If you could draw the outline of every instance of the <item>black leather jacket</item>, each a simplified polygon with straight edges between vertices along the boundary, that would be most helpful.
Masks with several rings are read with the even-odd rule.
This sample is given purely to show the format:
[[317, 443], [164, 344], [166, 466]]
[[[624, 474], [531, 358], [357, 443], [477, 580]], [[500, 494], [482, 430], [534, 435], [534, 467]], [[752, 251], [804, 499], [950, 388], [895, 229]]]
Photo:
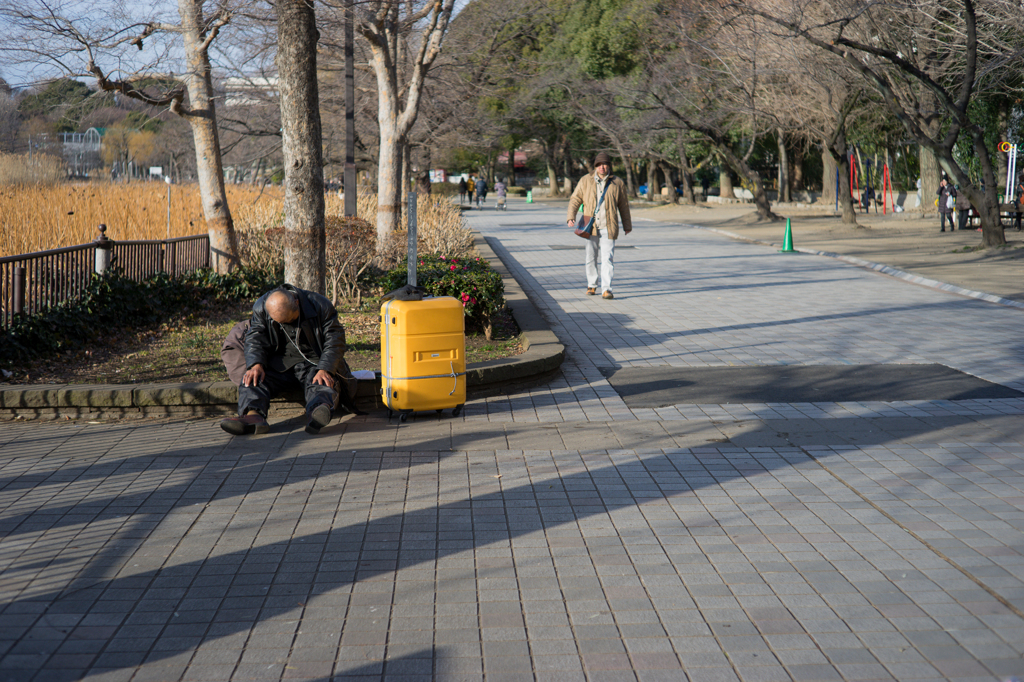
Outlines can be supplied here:
[[[281, 288], [296, 293], [299, 299], [301, 327], [305, 340], [319, 357], [318, 368], [336, 375], [345, 375], [349, 373], [343, 356], [346, 349], [344, 328], [338, 319], [337, 313], [332, 303], [322, 295], [285, 284]], [[265, 301], [271, 292], [267, 292], [255, 302], [248, 332], [246, 333], [244, 350], [247, 369], [259, 363], [267, 368], [269, 358], [275, 353], [281, 340], [277, 325], [272, 324], [272, 320], [265, 310]]]

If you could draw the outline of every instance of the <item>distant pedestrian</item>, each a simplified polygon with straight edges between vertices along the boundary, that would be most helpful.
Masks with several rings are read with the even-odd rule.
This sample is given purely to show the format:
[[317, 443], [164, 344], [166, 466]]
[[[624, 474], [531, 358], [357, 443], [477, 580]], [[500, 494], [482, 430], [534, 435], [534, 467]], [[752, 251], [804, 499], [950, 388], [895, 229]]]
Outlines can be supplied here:
[[940, 217], [940, 232], [945, 232], [945, 225], [947, 220], [949, 221], [950, 231], [955, 231], [955, 226], [953, 220], [953, 214], [955, 207], [956, 193], [955, 189], [944, 176], [940, 181], [940, 185], [936, 193], [938, 195], [937, 206]]
[[[875, 198], [875, 192], [872, 186], [868, 185], [865, 189], [863, 193], [862, 203], [866, 213], [870, 211], [870, 208]], [[877, 212], [877, 205], [876, 207], [876, 214]]]
[[503, 210], [506, 206], [507, 185], [500, 180], [495, 183], [494, 188], [496, 195], [496, 209]]
[[478, 208], [481, 208], [481, 203], [486, 201], [487, 188], [487, 184], [484, 178], [480, 177], [475, 183], [476, 203]]
[[472, 176], [470, 176], [467, 182], [468, 201], [471, 205], [474, 197], [475, 183], [475, 178]]
[[458, 187], [460, 199], [460, 205], [462, 205], [465, 200], [468, 187], [467, 183], [465, 178], [460, 178]]
[[[587, 295], [595, 295], [599, 286], [603, 289], [602, 298], [613, 299], [612, 282], [614, 271], [614, 253], [615, 241], [619, 236], [619, 223], [620, 217], [624, 233], [628, 235], [632, 230], [631, 218], [626, 188], [622, 180], [611, 173], [611, 160], [608, 154], [601, 152], [594, 158], [595, 172], [580, 179], [570, 199], [567, 215], [568, 226], [576, 225], [576, 212], [582, 207], [584, 215], [593, 216], [594, 229], [591, 238], [587, 240], [585, 247], [585, 270], [587, 281]], [[598, 267], [598, 256], [600, 256], [600, 271]]]

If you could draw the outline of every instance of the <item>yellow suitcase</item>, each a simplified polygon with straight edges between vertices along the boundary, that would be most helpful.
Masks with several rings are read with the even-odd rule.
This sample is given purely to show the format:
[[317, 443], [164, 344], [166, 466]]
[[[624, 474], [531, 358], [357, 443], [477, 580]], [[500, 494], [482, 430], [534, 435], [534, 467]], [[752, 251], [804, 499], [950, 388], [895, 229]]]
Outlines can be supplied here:
[[432, 297], [417, 301], [388, 300], [381, 307], [381, 394], [389, 413], [398, 412], [403, 422], [411, 412], [453, 408], [453, 416], [459, 416], [466, 399], [466, 376], [464, 311], [460, 301], [452, 297]]

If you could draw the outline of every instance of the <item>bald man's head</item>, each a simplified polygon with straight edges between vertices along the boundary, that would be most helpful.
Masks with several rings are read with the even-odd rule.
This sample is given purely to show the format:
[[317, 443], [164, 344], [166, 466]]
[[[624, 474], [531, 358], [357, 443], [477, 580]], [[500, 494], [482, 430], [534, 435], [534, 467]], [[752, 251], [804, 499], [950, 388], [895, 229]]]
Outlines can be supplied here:
[[279, 323], [286, 324], [294, 323], [299, 318], [299, 305], [297, 296], [289, 292], [282, 290], [274, 290], [267, 298], [265, 305], [266, 311], [271, 318]]

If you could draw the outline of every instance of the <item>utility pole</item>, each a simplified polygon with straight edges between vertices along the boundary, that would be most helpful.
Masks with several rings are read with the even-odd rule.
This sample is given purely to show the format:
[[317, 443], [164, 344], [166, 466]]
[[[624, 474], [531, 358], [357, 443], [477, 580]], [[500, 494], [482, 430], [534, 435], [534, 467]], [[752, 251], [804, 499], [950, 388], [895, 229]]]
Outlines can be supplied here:
[[344, 213], [345, 217], [356, 216], [357, 212], [356, 173], [354, 154], [354, 139], [355, 135], [354, 114], [354, 25], [353, 0], [346, 0], [345, 9], [345, 42], [344, 46], [345, 62], [345, 107], [346, 127], [345, 160], [343, 177], [344, 189]]

